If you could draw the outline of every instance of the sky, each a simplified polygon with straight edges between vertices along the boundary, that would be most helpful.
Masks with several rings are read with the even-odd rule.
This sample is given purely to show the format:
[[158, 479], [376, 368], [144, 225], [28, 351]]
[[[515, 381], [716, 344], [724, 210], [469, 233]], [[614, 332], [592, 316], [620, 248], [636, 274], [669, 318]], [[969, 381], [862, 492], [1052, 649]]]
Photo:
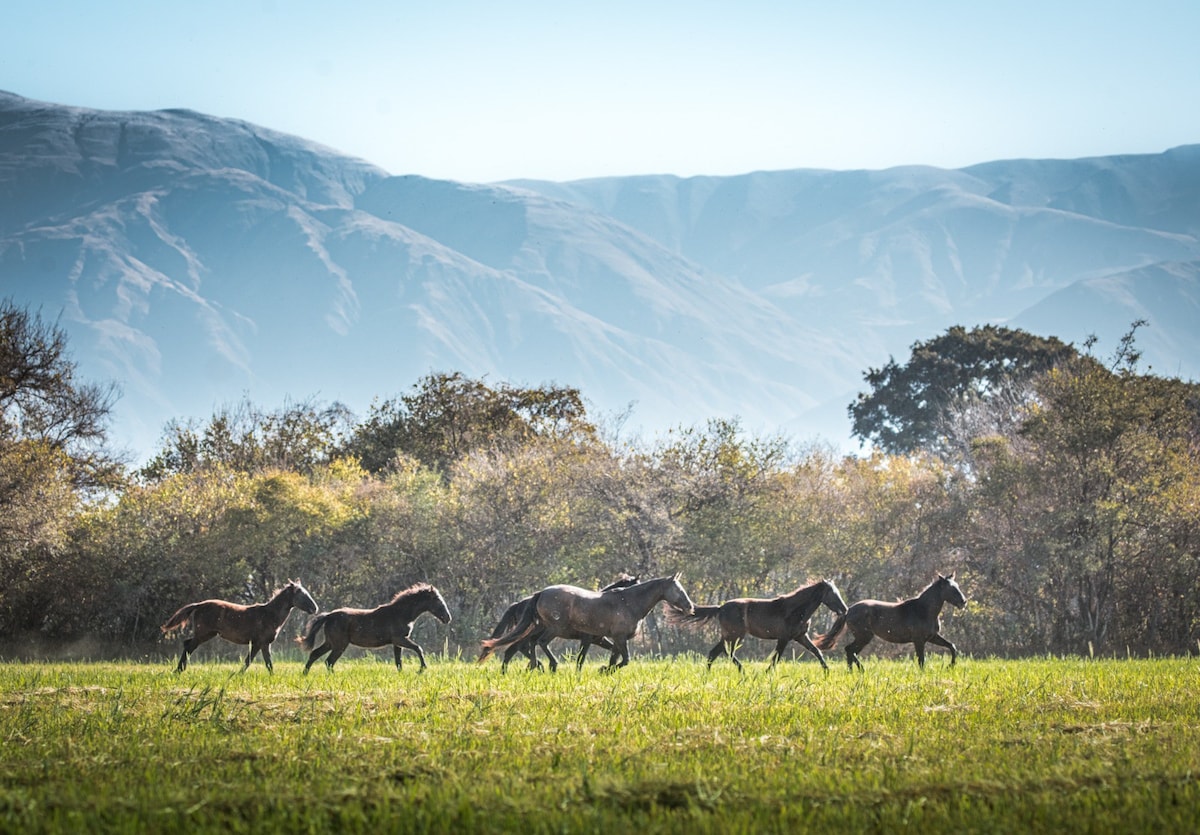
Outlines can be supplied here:
[[803, 0], [542, 2], [211, 0], [205, 2], [18, 0], [6, 5], [0, 37], [0, 90], [53, 103], [109, 110], [185, 108], [296, 134], [398, 173], [478, 183], [523, 178], [560, 180], [643, 174], [718, 175], [800, 168], [875, 169], [912, 163], [952, 168], [998, 159], [1064, 158], [1161, 151], [1200, 140], [1200, 2], [1008, 1], [807, 2]]

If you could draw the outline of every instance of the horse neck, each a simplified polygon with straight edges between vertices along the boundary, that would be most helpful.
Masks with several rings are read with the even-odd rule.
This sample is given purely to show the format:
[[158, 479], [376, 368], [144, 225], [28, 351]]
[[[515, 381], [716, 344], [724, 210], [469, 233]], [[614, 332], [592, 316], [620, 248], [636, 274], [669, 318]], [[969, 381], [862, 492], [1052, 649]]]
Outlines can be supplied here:
[[921, 604], [923, 609], [931, 613], [934, 617], [939, 616], [944, 604], [944, 599], [936, 582], [927, 587], [918, 597], [918, 600]]
[[820, 583], [801, 588], [785, 597], [787, 611], [789, 615], [801, 612], [808, 616], [815, 612], [822, 600], [823, 592]]
[[642, 607], [647, 611], [661, 600], [665, 599], [668, 587], [673, 583], [673, 578], [667, 577], [648, 581], [608, 593], [621, 595], [623, 599], [635, 609]]
[[294, 604], [296, 593], [295, 587], [289, 587], [282, 589], [263, 605], [265, 609], [278, 616], [281, 621], [286, 617]]

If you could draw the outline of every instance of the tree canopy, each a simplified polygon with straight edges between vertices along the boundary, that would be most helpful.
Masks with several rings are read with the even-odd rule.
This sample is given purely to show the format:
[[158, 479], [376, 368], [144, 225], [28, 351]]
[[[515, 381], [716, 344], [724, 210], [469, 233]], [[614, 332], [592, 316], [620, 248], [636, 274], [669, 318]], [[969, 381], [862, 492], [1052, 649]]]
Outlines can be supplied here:
[[881, 368], [870, 368], [863, 377], [872, 390], [860, 394], [848, 408], [854, 435], [892, 454], [906, 454], [922, 449], [936, 451], [940, 445], [939, 435], [950, 412], [969, 402], [985, 400], [1078, 354], [1073, 347], [1053, 337], [1039, 337], [1020, 330], [988, 325], [971, 329], [955, 326], [931, 340], [914, 343], [909, 360], [901, 366], [893, 357]]

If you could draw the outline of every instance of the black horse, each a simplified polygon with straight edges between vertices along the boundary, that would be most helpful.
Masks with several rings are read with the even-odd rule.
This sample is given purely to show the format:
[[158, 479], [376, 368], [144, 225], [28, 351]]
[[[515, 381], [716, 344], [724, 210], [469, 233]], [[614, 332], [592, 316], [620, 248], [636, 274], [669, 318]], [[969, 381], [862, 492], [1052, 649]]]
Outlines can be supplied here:
[[[372, 649], [393, 645], [395, 663], [398, 671], [402, 669], [402, 647], [416, 652], [422, 672], [427, 666], [422, 648], [410, 638], [414, 622], [419, 615], [428, 612], [443, 623], [450, 623], [451, 615], [444, 599], [435, 587], [426, 583], [419, 583], [397, 593], [389, 602], [369, 610], [342, 608], [319, 615], [311, 620], [303, 636], [297, 639], [303, 649], [311, 652], [304, 669], [305, 674], [321, 656], [329, 653], [326, 664], [330, 672], [349, 644]], [[320, 629], [324, 629], [325, 639], [321, 646], [314, 648], [315, 639]]]
[[950, 666], [954, 665], [958, 653], [954, 644], [940, 635], [940, 613], [944, 603], [948, 602], [960, 608], [966, 604], [966, 597], [951, 574], [947, 576], [940, 575], [915, 597], [892, 603], [869, 599], [860, 601], [850, 606], [845, 615], [838, 617], [830, 631], [815, 641], [817, 647], [823, 650], [832, 650], [843, 630], [849, 627], [854, 634], [854, 641], [845, 648], [849, 669], [863, 668], [857, 654], [876, 636], [893, 643], [913, 643], [919, 666], [923, 667], [925, 662], [925, 643], [931, 643], [948, 649], [951, 654]]
[[812, 615], [822, 603], [838, 615], [845, 615], [847, 607], [835, 585], [826, 579], [800, 587], [788, 594], [769, 599], [738, 598], [717, 606], [697, 606], [693, 614], [669, 613], [668, 618], [676, 623], [695, 624], [717, 619], [720, 627], [721, 638], [708, 654], [708, 668], [718, 656], [727, 653], [740, 672], [742, 665], [736, 654], [737, 645], [747, 634], [758, 638], [773, 639], [777, 642], [769, 668], [774, 668], [790, 641], [795, 640], [809, 650], [826, 669], [825, 658], [807, 635]]

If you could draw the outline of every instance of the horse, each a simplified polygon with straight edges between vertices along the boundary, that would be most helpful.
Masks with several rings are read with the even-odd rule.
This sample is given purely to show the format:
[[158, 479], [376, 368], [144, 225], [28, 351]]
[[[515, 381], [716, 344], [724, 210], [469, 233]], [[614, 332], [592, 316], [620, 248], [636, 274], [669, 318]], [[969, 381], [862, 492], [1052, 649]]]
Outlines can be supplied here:
[[829, 669], [823, 655], [807, 635], [812, 615], [822, 603], [837, 615], [845, 615], [847, 607], [835, 585], [827, 580], [820, 580], [773, 599], [741, 598], [730, 600], [718, 606], [697, 606], [692, 614], [668, 613], [668, 619], [676, 623], [699, 624], [717, 618], [722, 638], [708, 653], [709, 670], [716, 658], [727, 653], [740, 672], [744, 672], [741, 662], [736, 656], [737, 645], [747, 635], [777, 641], [768, 669], [773, 669], [790, 641], [795, 640], [811, 652], [825, 669]]
[[956, 582], [953, 571], [949, 576], [940, 575], [915, 597], [892, 603], [869, 599], [856, 602], [842, 615], [838, 617], [830, 631], [815, 641], [817, 647], [823, 650], [831, 650], [847, 626], [854, 632], [854, 641], [845, 648], [848, 666], [852, 672], [856, 664], [862, 670], [858, 653], [876, 636], [896, 644], [913, 643], [919, 666], [923, 667], [925, 662], [925, 643], [931, 643], [948, 649], [951, 654], [950, 666], [955, 664], [957, 653], [955, 645], [940, 635], [940, 613], [944, 603], [948, 602], [959, 609], [966, 604], [966, 597]]
[[[372, 649], [393, 645], [395, 664], [398, 671], [402, 671], [402, 647], [416, 652], [422, 673], [427, 667], [423, 649], [410, 637], [416, 618], [427, 611], [444, 624], [451, 622], [451, 614], [440, 592], [429, 583], [418, 583], [397, 593], [389, 602], [368, 610], [351, 608], [340, 608], [317, 616], [310, 621], [303, 636], [297, 639], [304, 651], [311, 651], [303, 672], [307, 674], [314, 663], [322, 656], [329, 653], [325, 663], [330, 672], [349, 644]], [[324, 643], [314, 649], [315, 637], [324, 628]]]
[[274, 672], [270, 647], [294, 606], [309, 614], [319, 611], [316, 602], [298, 580], [291, 580], [274, 594], [265, 604], [244, 605], [216, 599], [211, 599], [185, 605], [175, 612], [161, 627], [162, 634], [168, 635], [190, 623], [192, 627], [192, 635], [184, 640], [182, 653], [175, 672], [182, 673], [187, 668], [189, 655], [200, 645], [217, 636], [236, 644], [251, 645], [241, 672], [247, 669], [255, 655], [261, 650], [263, 660], [269, 672]]
[[[517, 652], [523, 653], [529, 660], [528, 668], [532, 670], [542, 668], [536, 656], [536, 650], [539, 645], [547, 658], [552, 672], [557, 671], [558, 659], [549, 649], [550, 638], [546, 637], [544, 630], [537, 630], [522, 641], [510, 645], [505, 651], [500, 672], [505, 672], [510, 661]], [[536, 595], [530, 595], [509, 606], [494, 629], [490, 637], [497, 638], [509, 630], [522, 619], [527, 609], [533, 605]], [[608, 650], [613, 650], [613, 644], [605, 637], [596, 637], [577, 632], [573, 634], [559, 636], [571, 640], [581, 640], [581, 646], [576, 660], [577, 668], [581, 668], [592, 643]], [[603, 587], [600, 591], [604, 592], [633, 585], [638, 582], [638, 578], [623, 574], [612, 583]]]
[[635, 633], [641, 621], [658, 602], [665, 601], [668, 605], [691, 613], [695, 606], [679, 582], [679, 573], [638, 583], [629, 587], [605, 592], [599, 592], [568, 585], [556, 585], [548, 587], [535, 594], [533, 604], [518, 623], [501, 637], [484, 640], [479, 662], [485, 661], [497, 648], [521, 641], [542, 628], [546, 639], [576, 634], [610, 638], [613, 645], [608, 665], [601, 670], [608, 673], [629, 663], [628, 641]]

